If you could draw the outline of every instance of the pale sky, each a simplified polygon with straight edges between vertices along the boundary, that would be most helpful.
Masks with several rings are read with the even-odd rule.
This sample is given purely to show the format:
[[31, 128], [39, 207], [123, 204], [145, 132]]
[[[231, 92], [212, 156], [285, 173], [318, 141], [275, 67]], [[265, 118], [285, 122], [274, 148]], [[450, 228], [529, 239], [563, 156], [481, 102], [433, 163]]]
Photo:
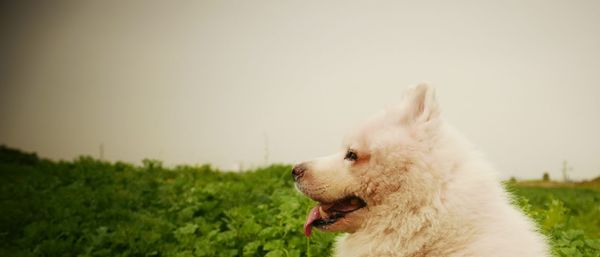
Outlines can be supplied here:
[[142, 158], [162, 159], [167, 165], [209, 163], [228, 170], [239, 162], [247, 166], [264, 164], [266, 138], [268, 138], [268, 162], [292, 163], [338, 151], [345, 133], [381, 108], [399, 101], [403, 90], [410, 85], [425, 81], [435, 86], [445, 119], [478, 145], [504, 177], [537, 178], [545, 170], [558, 179], [563, 160], [569, 161], [574, 179], [600, 176], [600, 1], [290, 1], [61, 1], [6, 4], [0, 8], [2, 36], [0, 56], [0, 143], [56, 159], [70, 160], [82, 154], [97, 156], [100, 143], [105, 147], [105, 159], [139, 163]]

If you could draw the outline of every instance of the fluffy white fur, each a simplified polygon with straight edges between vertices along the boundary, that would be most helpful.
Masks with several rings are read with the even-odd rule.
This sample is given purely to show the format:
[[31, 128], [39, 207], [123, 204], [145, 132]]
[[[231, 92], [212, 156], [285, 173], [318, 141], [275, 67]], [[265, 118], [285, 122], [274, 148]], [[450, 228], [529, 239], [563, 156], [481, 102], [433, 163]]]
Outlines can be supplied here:
[[[430, 86], [422, 84], [407, 90], [401, 104], [390, 108], [375, 116], [348, 136], [340, 152], [304, 163], [307, 168], [305, 174], [297, 182], [297, 188], [310, 197], [321, 202], [330, 202], [353, 194], [365, 200], [368, 206], [352, 213], [323, 230], [349, 232], [337, 239], [334, 256], [345, 257], [371, 256], [452, 257], [483, 256], [488, 257], [549, 256], [545, 238], [537, 232], [534, 223], [510, 203], [510, 197], [504, 190], [490, 165], [475, 148], [459, 134], [442, 121], [433, 90]], [[344, 160], [348, 148], [356, 151], [359, 157], [357, 161]]]

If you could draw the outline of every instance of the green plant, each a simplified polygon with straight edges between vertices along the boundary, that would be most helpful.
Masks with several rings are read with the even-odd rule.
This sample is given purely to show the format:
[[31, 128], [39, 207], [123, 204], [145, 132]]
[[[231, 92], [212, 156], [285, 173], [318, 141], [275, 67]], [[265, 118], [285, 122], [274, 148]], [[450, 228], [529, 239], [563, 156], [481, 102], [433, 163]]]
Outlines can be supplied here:
[[[220, 172], [208, 165], [164, 167], [160, 161], [146, 159], [141, 167], [121, 162], [111, 163], [88, 157], [82, 157], [70, 162], [56, 162], [39, 159], [34, 154], [25, 154], [13, 149], [0, 147], [0, 256], [271, 256], [299, 257], [304, 256], [329, 256], [335, 234], [318, 232], [309, 240], [302, 235], [302, 226], [306, 213], [314, 203], [294, 190], [289, 173], [291, 166], [277, 165], [239, 173]], [[555, 256], [598, 256], [600, 229], [600, 194], [596, 189], [526, 188], [517, 187], [515, 183], [508, 183], [508, 187], [518, 196], [515, 202], [539, 224], [540, 229], [550, 238]]]

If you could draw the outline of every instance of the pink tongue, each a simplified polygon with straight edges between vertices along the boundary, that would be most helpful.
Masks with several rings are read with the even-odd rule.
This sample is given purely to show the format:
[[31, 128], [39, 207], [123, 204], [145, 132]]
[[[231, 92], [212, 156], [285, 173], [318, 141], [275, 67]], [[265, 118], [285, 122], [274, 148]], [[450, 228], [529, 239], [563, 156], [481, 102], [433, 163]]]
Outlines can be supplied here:
[[316, 220], [320, 218], [321, 218], [319, 210], [320, 206], [321, 205], [316, 205], [318, 206], [313, 207], [309, 213], [308, 214], [307, 219], [304, 225], [304, 233], [306, 237], [310, 237], [312, 232], [312, 223]]

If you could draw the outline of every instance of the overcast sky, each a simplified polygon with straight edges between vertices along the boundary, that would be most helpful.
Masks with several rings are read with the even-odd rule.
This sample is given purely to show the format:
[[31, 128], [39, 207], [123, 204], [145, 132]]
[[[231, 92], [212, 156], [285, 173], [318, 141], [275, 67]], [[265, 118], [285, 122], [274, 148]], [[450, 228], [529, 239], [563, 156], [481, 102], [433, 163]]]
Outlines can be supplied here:
[[505, 177], [535, 178], [545, 170], [558, 179], [563, 160], [568, 160], [574, 178], [589, 178], [600, 174], [600, 1], [417, 1], [411, 2], [389, 1], [70, 1], [6, 4], [1, 8], [2, 38], [0, 53], [0, 143], [56, 159], [70, 160], [82, 154], [99, 156], [99, 145], [104, 144], [104, 159], [139, 163], [142, 158], [162, 159], [169, 165], [210, 163], [228, 170], [238, 162], [246, 166], [264, 164], [266, 144], [269, 162], [291, 163], [331, 153], [339, 149], [344, 133], [384, 106], [396, 103], [407, 86], [425, 81], [435, 86], [444, 117], [481, 148]]

